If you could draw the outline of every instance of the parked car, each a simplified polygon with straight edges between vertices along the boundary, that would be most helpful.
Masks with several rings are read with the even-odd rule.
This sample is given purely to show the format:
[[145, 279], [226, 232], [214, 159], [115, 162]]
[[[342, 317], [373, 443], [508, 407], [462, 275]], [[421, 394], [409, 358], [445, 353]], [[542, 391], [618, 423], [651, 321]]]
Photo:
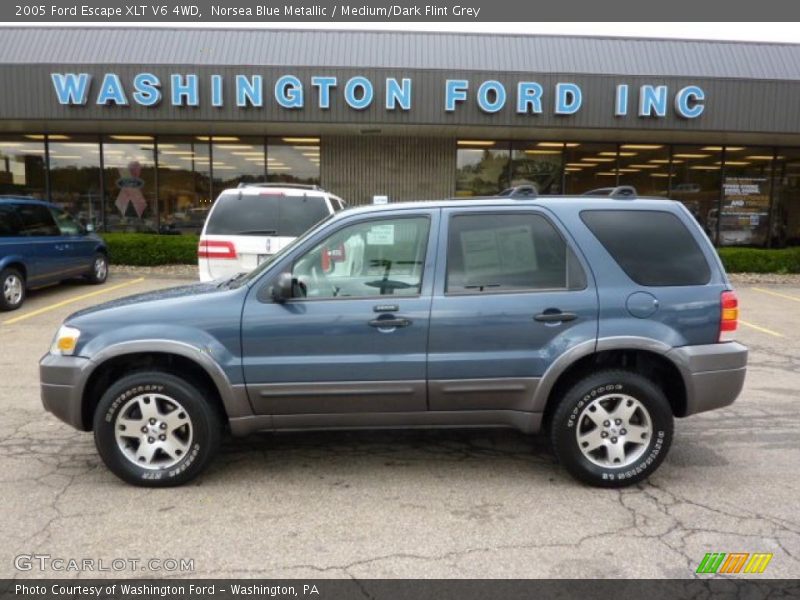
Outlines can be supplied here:
[[221, 281], [152, 292], [80, 311], [67, 318], [39, 366], [44, 407], [80, 431], [93, 431], [97, 449], [110, 470], [129, 483], [150, 486], [177, 485], [198, 476], [216, 453], [224, 425], [236, 436], [258, 431], [384, 427], [512, 427], [527, 433], [547, 432], [557, 457], [576, 478], [597, 486], [622, 486], [648, 478], [665, 458], [673, 438], [673, 419], [727, 406], [739, 395], [745, 376], [747, 348], [728, 338], [737, 327], [737, 299], [711, 243], [681, 203], [664, 200], [548, 197], [544, 200], [491, 199], [389, 204], [348, 209], [317, 225], [248, 274]]
[[56, 283], [69, 278], [81, 276], [91, 283], [98, 284], [105, 282], [108, 272], [108, 250], [103, 240], [94, 233], [91, 226], [83, 226], [69, 214], [57, 206], [31, 198], [11, 196], [2, 196], [0, 200], [0, 281], [2, 285], [2, 295], [0, 299], [0, 310], [14, 310], [22, 306], [28, 290]]
[[315, 185], [277, 184], [243, 184], [238, 188], [223, 191], [212, 206], [202, 231], [198, 251], [200, 281], [210, 281], [249, 271], [284, 247], [319, 221], [344, 208], [345, 202]]

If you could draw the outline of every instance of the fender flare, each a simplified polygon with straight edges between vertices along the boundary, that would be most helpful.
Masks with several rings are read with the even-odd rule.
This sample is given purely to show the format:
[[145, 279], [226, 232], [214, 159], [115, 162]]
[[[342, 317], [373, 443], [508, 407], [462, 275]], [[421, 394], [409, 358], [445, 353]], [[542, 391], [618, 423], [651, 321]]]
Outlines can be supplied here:
[[662, 342], [648, 338], [636, 336], [615, 336], [582, 342], [560, 356], [550, 365], [542, 377], [534, 393], [531, 408], [532, 412], [539, 413], [544, 413], [551, 392], [558, 378], [580, 359], [593, 354], [610, 350], [645, 350], [661, 356], [672, 362], [680, 372], [686, 386], [686, 371], [666, 354], [673, 348]]
[[80, 398], [84, 397], [85, 387], [92, 374], [105, 363], [111, 359], [130, 354], [151, 353], [173, 354], [189, 359], [203, 369], [212, 380], [218, 391], [226, 412], [229, 418], [248, 416], [253, 414], [244, 386], [234, 386], [216, 360], [205, 350], [185, 342], [157, 339], [144, 339], [132, 341], [121, 342], [105, 347], [96, 354], [92, 356], [82, 371], [80, 382]]

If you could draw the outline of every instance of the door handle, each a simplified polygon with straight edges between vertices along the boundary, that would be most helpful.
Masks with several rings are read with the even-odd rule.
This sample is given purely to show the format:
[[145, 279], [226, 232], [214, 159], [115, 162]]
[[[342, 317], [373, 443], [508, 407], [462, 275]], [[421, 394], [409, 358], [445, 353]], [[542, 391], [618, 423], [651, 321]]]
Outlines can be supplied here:
[[412, 321], [406, 318], [391, 318], [387, 319], [373, 319], [368, 322], [369, 325], [376, 328], [385, 329], [405, 327], [411, 325]]
[[538, 314], [533, 317], [535, 321], [539, 322], [550, 323], [571, 321], [577, 319], [578, 315], [574, 313], [557, 311], [545, 311], [545, 312]]

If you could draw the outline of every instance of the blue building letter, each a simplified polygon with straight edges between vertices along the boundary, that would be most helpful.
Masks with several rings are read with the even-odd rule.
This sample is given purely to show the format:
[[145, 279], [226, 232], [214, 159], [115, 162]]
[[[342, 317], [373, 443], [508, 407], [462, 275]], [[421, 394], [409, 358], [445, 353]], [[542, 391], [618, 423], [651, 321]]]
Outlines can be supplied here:
[[577, 84], [571, 83], [557, 83], [556, 88], [556, 105], [555, 114], [568, 115], [578, 112], [582, 104], [582, 93], [581, 89]]
[[455, 111], [456, 102], [462, 102], [466, 100], [469, 83], [467, 80], [446, 80], [445, 101], [445, 110], [449, 112]]
[[[373, 100], [374, 92], [372, 84], [366, 77], [361, 76], [357, 76], [349, 79], [345, 86], [345, 100], [349, 106], [357, 110], [362, 110], [368, 107]], [[359, 87], [361, 91], [360, 99], [356, 95], [356, 91]]]
[[251, 79], [244, 75], [236, 75], [235, 81], [236, 93], [236, 102], [238, 107], [245, 107], [249, 104], [254, 107], [263, 107], [263, 80], [261, 75], [253, 75]]
[[412, 80], [408, 78], [403, 78], [401, 84], [395, 78], [386, 78], [386, 97], [385, 106], [386, 110], [395, 110], [398, 104], [402, 110], [407, 111], [411, 109], [411, 100]]
[[55, 90], [59, 104], [64, 105], [85, 105], [88, 99], [88, 91], [91, 80], [91, 76], [86, 73], [77, 74], [73, 73], [59, 74], [61, 73], [52, 73], [51, 77]]
[[657, 117], [666, 117], [668, 100], [667, 96], [668, 92], [667, 86], [663, 85], [658, 86], [644, 85], [640, 87], [639, 110], [639, 117], [651, 117], [654, 110]]
[[96, 104], [101, 105], [112, 103], [123, 106], [127, 106], [128, 102], [124, 92], [122, 86], [119, 76], [112, 73], [108, 73], [104, 77], [97, 99]]
[[678, 115], [684, 118], [691, 119], [699, 117], [704, 112], [704, 105], [705, 95], [703, 90], [697, 86], [692, 85], [683, 88], [677, 92], [674, 103], [676, 111]]
[[311, 80], [311, 84], [319, 89], [318, 105], [320, 109], [330, 109], [330, 89], [337, 87], [337, 77], [332, 77], [314, 76]]
[[211, 76], [211, 98], [212, 106], [219, 108], [223, 106], [223, 97], [222, 76], [215, 74]]
[[541, 99], [543, 92], [542, 86], [535, 82], [519, 82], [518, 86], [517, 101], [517, 113], [522, 114], [528, 114], [529, 108], [533, 114], [540, 114], [542, 111]]
[[[506, 91], [504, 86], [499, 81], [493, 80], [482, 82], [478, 90], [477, 99], [479, 107], [485, 112], [490, 113], [495, 113], [502, 109], [506, 101]], [[494, 101], [490, 100], [490, 92], [494, 92]]]
[[172, 106], [199, 106], [199, 101], [198, 78], [196, 74], [187, 74], [184, 79], [181, 74], [171, 74], [171, 102]]
[[626, 84], [621, 84], [616, 86], [615, 111], [615, 116], [626, 116], [628, 112], [628, 96], [629, 86]]
[[292, 75], [286, 75], [281, 77], [276, 81], [274, 89], [275, 99], [281, 107], [289, 109], [303, 107], [303, 91], [302, 82], [296, 77]]
[[144, 106], [154, 106], [161, 102], [162, 97], [160, 89], [160, 79], [155, 75], [151, 73], [142, 73], [135, 76], [133, 82], [134, 87], [133, 100], [138, 104]]

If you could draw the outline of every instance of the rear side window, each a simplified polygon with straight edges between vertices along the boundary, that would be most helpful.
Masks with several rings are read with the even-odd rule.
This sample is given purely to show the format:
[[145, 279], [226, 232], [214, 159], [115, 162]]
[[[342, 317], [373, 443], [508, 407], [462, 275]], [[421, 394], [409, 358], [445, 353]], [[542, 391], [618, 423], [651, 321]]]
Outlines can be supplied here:
[[262, 194], [256, 195], [231, 193], [221, 195], [216, 202], [206, 228], [206, 233], [213, 235], [259, 235], [297, 237], [327, 216], [330, 212], [324, 198], [316, 195], [296, 196], [288, 196], [281, 194]]
[[21, 204], [17, 206], [17, 212], [20, 222], [20, 236], [60, 236], [61, 232], [57, 226], [50, 211], [46, 206], [31, 204]]
[[20, 235], [21, 224], [17, 212], [17, 206], [10, 204], [0, 205], [0, 237], [11, 237]]
[[695, 239], [680, 219], [669, 212], [657, 211], [604, 210], [581, 211], [582, 220], [628, 276], [639, 285], [652, 286], [680, 286], [703, 285], [709, 282], [711, 274], [707, 261]]
[[585, 275], [571, 250], [553, 225], [540, 214], [475, 214], [454, 216], [450, 222], [448, 244], [446, 289], [448, 293], [473, 293], [533, 290], [583, 289], [586, 285]]

